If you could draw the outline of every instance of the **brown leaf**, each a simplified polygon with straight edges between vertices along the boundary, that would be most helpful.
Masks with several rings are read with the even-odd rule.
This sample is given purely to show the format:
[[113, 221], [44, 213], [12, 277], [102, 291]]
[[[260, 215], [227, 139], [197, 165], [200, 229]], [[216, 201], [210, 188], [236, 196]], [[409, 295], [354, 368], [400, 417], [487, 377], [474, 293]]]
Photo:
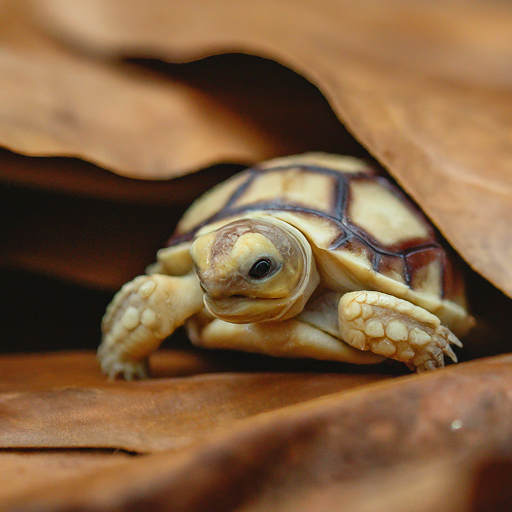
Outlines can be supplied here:
[[124, 174], [138, 177], [157, 178], [173, 176], [220, 161], [254, 161], [279, 152], [274, 141], [262, 138], [260, 133], [232, 112], [213, 102], [198, 90], [185, 84], [140, 72], [133, 68], [93, 61], [75, 55], [53, 41], [30, 24], [19, 10], [22, 3], [5, 1], [0, 4], [1, 13], [0, 38], [2, 45], [0, 53], [0, 141], [4, 146], [29, 155], [61, 155], [82, 157], [112, 170], [122, 170]]
[[158, 0], [143, 3], [111, 0], [94, 0], [86, 4], [74, 1], [46, 0], [37, 2], [39, 19], [76, 44], [108, 54], [145, 55], [175, 61], [195, 58], [223, 51], [244, 51], [271, 57], [297, 70], [318, 85], [330, 101], [340, 118], [377, 159], [383, 163], [433, 220], [450, 242], [475, 269], [508, 294], [512, 294], [512, 246], [508, 229], [512, 219], [512, 113], [510, 65], [512, 48], [509, 32], [512, 21], [512, 11], [507, 3], [463, 2], [392, 1], [384, 3], [371, 0], [360, 2], [304, 1], [299, 4], [286, 0], [275, 2], [165, 2]]
[[94, 450], [62, 450], [58, 451], [39, 452], [25, 451], [13, 451], [0, 453], [0, 506], [2, 510], [10, 500], [16, 501], [22, 496], [26, 496], [30, 494], [43, 492], [48, 486], [50, 479], [53, 484], [63, 481], [69, 482], [108, 467], [116, 467], [131, 462], [132, 456], [122, 452], [114, 453], [108, 451]]
[[[372, 503], [371, 488], [385, 500], [382, 510], [416, 510], [423, 492], [433, 492], [427, 503], [439, 503], [453, 493], [445, 510], [462, 510], [471, 490], [467, 487], [473, 466], [489, 451], [510, 450], [512, 417], [510, 356], [456, 366], [443, 370], [334, 394], [246, 419], [211, 434], [205, 431], [199, 434], [196, 442], [178, 450], [135, 459], [131, 463], [79, 479], [73, 486], [70, 482], [56, 485], [16, 503], [16, 510], [131, 510], [135, 509], [195, 511], [214, 510], [329, 510], [328, 506], [338, 494], [336, 485], [346, 490], [352, 510], [365, 510], [364, 506]], [[407, 487], [402, 493], [400, 482]], [[402, 508], [393, 508], [398, 502]]]
[[156, 375], [161, 374], [165, 365], [165, 374], [176, 375], [181, 378], [152, 379], [144, 382], [108, 382], [102, 374], [94, 356], [76, 353], [53, 356], [7, 357], [0, 359], [3, 381], [0, 399], [0, 448], [18, 449], [23, 448], [96, 448], [121, 449], [140, 453], [164, 450], [193, 442], [197, 436], [228, 426], [246, 417], [383, 379], [386, 375], [372, 374], [353, 375], [340, 373], [321, 374], [303, 373], [228, 373], [193, 376], [195, 373], [222, 369], [222, 365], [209, 363], [206, 357], [175, 351], [166, 355], [163, 351], [156, 354]]

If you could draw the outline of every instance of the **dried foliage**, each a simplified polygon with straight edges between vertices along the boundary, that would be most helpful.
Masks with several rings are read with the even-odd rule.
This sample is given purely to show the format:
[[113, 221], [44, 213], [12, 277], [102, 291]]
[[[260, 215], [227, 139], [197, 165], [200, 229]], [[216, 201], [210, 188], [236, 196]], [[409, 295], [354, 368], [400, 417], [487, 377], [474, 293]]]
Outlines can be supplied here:
[[[324, 150], [377, 159], [420, 205], [468, 264], [510, 297], [512, 293], [512, 81], [511, 7], [506, 2], [399, 0], [278, 0], [249, 1], [115, 0], [0, 0], [0, 147], [0, 206], [9, 223], [1, 228], [0, 264], [7, 268], [23, 269], [110, 291], [145, 268], [185, 208], [198, 195], [240, 168], [233, 165], [301, 151]], [[195, 351], [188, 349], [157, 353], [152, 361], [154, 380], [132, 383], [105, 381], [91, 353], [0, 357], [0, 510], [35, 511], [99, 510], [226, 511], [429, 511], [504, 510], [511, 507], [510, 486], [512, 443], [512, 368], [509, 356], [466, 363], [423, 376], [400, 376], [392, 365], [369, 369], [323, 363], [274, 361], [264, 357]], [[465, 345], [470, 357], [508, 350], [511, 301], [474, 274], [469, 282], [473, 308], [481, 327]]]
[[[131, 458], [77, 450], [58, 470], [50, 486], [40, 478], [15, 483], [26, 494], [13, 496], [8, 474], [0, 475], [4, 482], [0, 495], [6, 510], [185, 510], [189, 511], [218, 510], [463, 510], [471, 499], [478, 462], [490, 453], [508, 453], [511, 447], [512, 404], [505, 390], [511, 388], [510, 357], [455, 366], [444, 371], [397, 379], [380, 384], [385, 374], [232, 373], [220, 360], [177, 352], [157, 354], [154, 361], [162, 378], [144, 383], [105, 383], [89, 355], [71, 355], [4, 358], [0, 366], [5, 376], [0, 443], [13, 451], [2, 456], [6, 465], [17, 472], [50, 471], [60, 458], [55, 448], [120, 448], [134, 453]], [[46, 449], [31, 458], [14, 448]], [[23, 391], [18, 391], [20, 367], [24, 367]]]

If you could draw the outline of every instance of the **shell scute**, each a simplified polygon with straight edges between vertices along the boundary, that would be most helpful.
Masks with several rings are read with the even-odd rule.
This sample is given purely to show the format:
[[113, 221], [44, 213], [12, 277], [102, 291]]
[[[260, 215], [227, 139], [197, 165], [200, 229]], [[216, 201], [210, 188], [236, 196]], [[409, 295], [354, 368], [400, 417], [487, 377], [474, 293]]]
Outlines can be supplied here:
[[391, 249], [412, 241], [418, 241], [429, 242], [433, 237], [432, 231], [421, 215], [389, 186], [385, 186], [381, 180], [369, 179], [353, 179], [348, 182], [349, 192], [348, 202], [345, 214], [347, 219], [353, 226], [373, 239], [379, 246]]
[[234, 209], [254, 205], [271, 205], [275, 207], [283, 206], [310, 209], [331, 216], [335, 214], [335, 208], [337, 180], [332, 176], [316, 172], [311, 172], [298, 167], [265, 172], [252, 181], [241, 195], [231, 205]]

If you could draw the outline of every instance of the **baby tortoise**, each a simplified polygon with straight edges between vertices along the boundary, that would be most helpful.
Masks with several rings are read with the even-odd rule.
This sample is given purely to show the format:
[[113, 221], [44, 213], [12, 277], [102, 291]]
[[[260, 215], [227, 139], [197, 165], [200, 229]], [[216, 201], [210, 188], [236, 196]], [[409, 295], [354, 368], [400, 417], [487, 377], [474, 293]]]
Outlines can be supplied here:
[[354, 158], [317, 153], [274, 159], [235, 175], [198, 199], [185, 213], [167, 247], [158, 252], [157, 262], [148, 269], [148, 275], [140, 276], [123, 286], [107, 309], [102, 326], [104, 336], [98, 354], [103, 371], [110, 377], [143, 378], [148, 375], [147, 358], [177, 327], [185, 323], [192, 342], [200, 347], [244, 350], [285, 357], [304, 357], [367, 364], [392, 358], [420, 371], [443, 367], [445, 355], [457, 361], [450, 345], [462, 346], [457, 337], [465, 334], [474, 323], [465, 306], [464, 284], [425, 216], [389, 181], [364, 162]]

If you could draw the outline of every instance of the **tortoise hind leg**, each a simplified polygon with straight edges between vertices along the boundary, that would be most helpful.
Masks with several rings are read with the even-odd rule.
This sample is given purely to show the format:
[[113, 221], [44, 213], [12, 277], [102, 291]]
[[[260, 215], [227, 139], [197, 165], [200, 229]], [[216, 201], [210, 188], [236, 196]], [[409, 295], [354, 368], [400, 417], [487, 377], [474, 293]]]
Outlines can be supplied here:
[[128, 380], [148, 377], [147, 359], [149, 354], [156, 350], [164, 339], [170, 335], [191, 316], [203, 307], [203, 294], [197, 277], [194, 273], [181, 277], [155, 274], [136, 278], [122, 287], [106, 310], [102, 323], [103, 340], [98, 349], [98, 356], [103, 371], [111, 378], [122, 376]]
[[455, 363], [457, 359], [449, 344], [463, 346], [452, 332], [441, 324], [439, 318], [426, 310], [409, 302], [384, 293], [373, 291], [358, 291], [345, 294], [340, 301], [338, 309], [338, 317], [341, 336], [343, 340], [358, 349], [373, 352], [403, 362], [412, 369], [416, 369], [419, 372], [444, 366], [444, 356], [448, 355]]

